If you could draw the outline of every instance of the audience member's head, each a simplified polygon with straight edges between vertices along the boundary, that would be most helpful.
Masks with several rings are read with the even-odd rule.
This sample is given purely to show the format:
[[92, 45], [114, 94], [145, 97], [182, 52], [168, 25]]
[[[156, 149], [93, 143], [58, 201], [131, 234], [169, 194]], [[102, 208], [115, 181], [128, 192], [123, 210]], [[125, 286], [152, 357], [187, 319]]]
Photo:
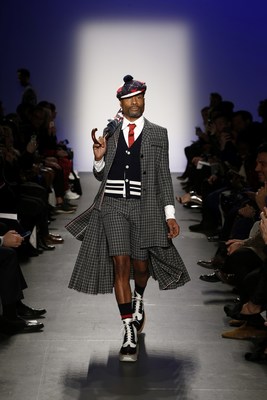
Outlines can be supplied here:
[[259, 102], [258, 110], [258, 114], [263, 120], [267, 120], [267, 99], [265, 99]]
[[17, 71], [17, 73], [18, 79], [21, 85], [22, 86], [24, 87], [28, 85], [30, 80], [30, 71], [27, 69], [23, 68], [19, 68]]

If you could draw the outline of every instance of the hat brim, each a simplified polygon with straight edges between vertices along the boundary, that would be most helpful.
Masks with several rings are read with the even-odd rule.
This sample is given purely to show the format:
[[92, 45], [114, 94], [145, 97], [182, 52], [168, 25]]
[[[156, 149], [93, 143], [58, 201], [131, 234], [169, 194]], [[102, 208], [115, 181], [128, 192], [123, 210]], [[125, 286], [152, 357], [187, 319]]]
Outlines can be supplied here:
[[132, 97], [145, 92], [145, 90], [137, 90], [139, 91], [132, 92], [130, 93], [119, 97], [119, 99], [123, 99]]

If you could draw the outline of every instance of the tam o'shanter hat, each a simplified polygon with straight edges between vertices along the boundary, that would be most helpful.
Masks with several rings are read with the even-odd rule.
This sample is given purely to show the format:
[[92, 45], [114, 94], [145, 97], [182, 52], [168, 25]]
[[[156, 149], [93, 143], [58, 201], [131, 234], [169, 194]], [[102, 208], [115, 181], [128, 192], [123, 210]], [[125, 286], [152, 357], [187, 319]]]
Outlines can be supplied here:
[[117, 97], [119, 100], [122, 99], [131, 97], [141, 93], [145, 93], [145, 92], [147, 88], [145, 82], [138, 81], [133, 79], [134, 78], [130, 75], [126, 75], [123, 79], [124, 81], [124, 85], [120, 87], [117, 91]]

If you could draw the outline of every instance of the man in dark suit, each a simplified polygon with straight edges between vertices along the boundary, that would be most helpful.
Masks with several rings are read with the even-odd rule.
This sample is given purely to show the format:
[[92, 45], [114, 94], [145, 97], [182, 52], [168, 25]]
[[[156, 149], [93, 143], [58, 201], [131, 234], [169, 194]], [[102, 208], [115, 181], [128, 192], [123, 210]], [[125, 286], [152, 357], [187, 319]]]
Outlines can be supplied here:
[[44, 327], [43, 323], [37, 321], [32, 319], [37, 318], [46, 313], [46, 309], [34, 309], [22, 303], [23, 295], [23, 291], [27, 286], [19, 264], [16, 250], [21, 244], [24, 238], [14, 230], [6, 230], [5, 224], [0, 223], [0, 300], [2, 307], [2, 314], [0, 317], [0, 333], [11, 334], [31, 332], [35, 332], [39, 331]]
[[[117, 90], [117, 97], [120, 102], [123, 118], [120, 130], [115, 133], [111, 139], [99, 138], [99, 143], [94, 144], [93, 149], [95, 158], [94, 171], [96, 178], [104, 182], [103, 197], [101, 212], [104, 228], [108, 244], [109, 254], [113, 259], [114, 271], [114, 285], [116, 298], [124, 327], [124, 338], [120, 353], [120, 361], [136, 361], [138, 351], [137, 334], [143, 330], [145, 317], [143, 303], [143, 294], [150, 275], [148, 265], [148, 248], [156, 246], [167, 247], [169, 240], [176, 237], [180, 230], [175, 218], [174, 200], [171, 176], [169, 170], [167, 130], [146, 120], [143, 115], [145, 104], [146, 83], [134, 80], [132, 76], [128, 75], [124, 79], [124, 85]], [[130, 277], [131, 263], [133, 267], [135, 286], [132, 296], [130, 284]]]

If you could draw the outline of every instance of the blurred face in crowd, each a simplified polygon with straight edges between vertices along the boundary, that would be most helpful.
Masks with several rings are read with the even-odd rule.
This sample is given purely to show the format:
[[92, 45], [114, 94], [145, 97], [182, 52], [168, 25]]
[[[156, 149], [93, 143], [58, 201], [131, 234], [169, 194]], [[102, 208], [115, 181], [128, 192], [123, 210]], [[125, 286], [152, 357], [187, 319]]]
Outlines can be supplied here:
[[38, 129], [44, 124], [45, 120], [45, 111], [40, 109], [36, 110], [34, 110], [31, 116], [31, 123], [34, 128]]
[[264, 182], [267, 181], [267, 152], [262, 152], [257, 155], [255, 172], [256, 171], [257, 172], [260, 182]]
[[21, 85], [22, 86], [24, 87], [28, 85], [29, 83], [29, 77], [24, 74], [20, 72], [18, 72], [17, 75], [19, 81]]
[[233, 130], [237, 132], [241, 132], [243, 130], [249, 125], [249, 121], [248, 120], [244, 120], [241, 115], [237, 115], [232, 118], [232, 124]]
[[220, 133], [224, 132], [225, 129], [230, 127], [230, 123], [228, 119], [224, 117], [219, 117], [214, 120], [214, 124], [216, 132], [216, 133], [220, 134]]
[[121, 99], [120, 103], [122, 110], [123, 115], [130, 121], [133, 121], [137, 119], [142, 115], [144, 111], [145, 104], [144, 93], [143, 95], [142, 93], [135, 96], [129, 97], [130, 98]]

